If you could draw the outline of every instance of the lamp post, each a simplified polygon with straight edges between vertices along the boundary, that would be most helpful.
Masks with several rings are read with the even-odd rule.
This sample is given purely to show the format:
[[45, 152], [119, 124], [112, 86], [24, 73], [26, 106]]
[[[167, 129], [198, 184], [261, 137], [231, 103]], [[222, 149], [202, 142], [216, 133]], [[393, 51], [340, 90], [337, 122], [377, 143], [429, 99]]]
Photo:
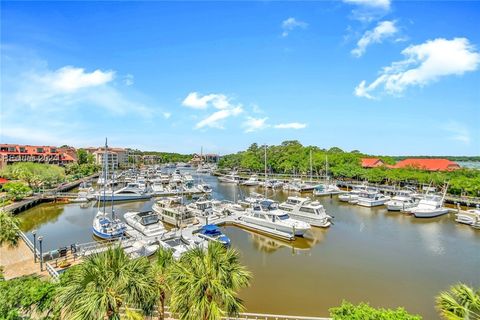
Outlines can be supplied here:
[[37, 261], [37, 257], [36, 242], [36, 235], [37, 231], [35, 230], [34, 230], [30, 233], [32, 233], [34, 241], [33, 243], [34, 247], [34, 263], [38, 262]]
[[39, 236], [38, 238], [40, 250], [40, 268], [42, 272], [43, 270], [43, 248], [42, 246], [43, 236]]

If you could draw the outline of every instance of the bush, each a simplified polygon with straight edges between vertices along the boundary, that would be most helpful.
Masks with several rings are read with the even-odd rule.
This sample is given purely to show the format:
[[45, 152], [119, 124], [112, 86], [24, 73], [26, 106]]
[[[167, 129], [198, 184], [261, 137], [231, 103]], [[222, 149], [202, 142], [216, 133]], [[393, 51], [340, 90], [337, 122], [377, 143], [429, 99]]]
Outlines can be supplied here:
[[8, 193], [7, 194], [7, 198], [10, 200], [18, 201], [23, 199], [29, 195], [30, 195], [32, 191], [31, 188], [24, 184], [20, 182], [8, 182], [3, 185], [3, 190]]
[[418, 320], [423, 319], [417, 315], [412, 315], [408, 313], [402, 308], [398, 308], [394, 310], [381, 308], [377, 309], [372, 307], [366, 303], [361, 303], [358, 305], [354, 305], [351, 303], [344, 300], [340, 306], [329, 309], [330, 314], [334, 320]]

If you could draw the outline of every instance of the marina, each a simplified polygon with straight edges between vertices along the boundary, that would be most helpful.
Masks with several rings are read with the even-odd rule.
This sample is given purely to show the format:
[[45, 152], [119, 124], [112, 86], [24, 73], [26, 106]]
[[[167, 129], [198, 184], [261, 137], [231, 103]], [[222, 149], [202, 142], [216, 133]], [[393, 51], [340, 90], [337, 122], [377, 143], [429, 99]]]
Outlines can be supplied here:
[[[301, 237], [293, 237], [291, 233], [260, 228], [242, 219], [245, 213], [239, 209], [226, 216], [218, 212], [200, 223], [179, 228], [166, 222], [166, 232], [161, 238], [159, 245], [174, 248], [178, 256], [189, 248], [204, 224], [212, 223], [219, 226], [218, 230], [230, 240], [230, 245], [240, 251], [243, 263], [254, 273], [253, 285], [240, 293], [249, 312], [279, 314], [299, 314], [307, 316], [328, 316], [328, 308], [346, 299], [354, 302], [369, 301], [373, 306], [392, 307], [402, 305], [412, 312], [422, 314], [426, 319], [435, 318], [432, 297], [451, 283], [460, 281], [479, 285], [477, 267], [480, 263], [478, 254], [479, 231], [468, 225], [457, 223], [454, 211], [439, 217], [428, 219], [419, 219], [404, 213], [388, 213], [386, 206], [368, 208], [341, 202], [336, 195], [331, 197], [319, 197], [315, 198], [331, 218], [332, 224], [329, 228], [312, 227]], [[85, 203], [49, 203], [41, 204], [20, 214], [23, 232], [32, 240], [32, 229], [44, 236], [44, 252], [75, 244], [91, 243], [89, 253], [86, 246], [78, 249], [88, 254], [98, 249], [98, 244], [91, 232], [91, 224], [98, 211], [96, 201]], [[203, 181], [212, 187], [211, 197], [225, 204], [248, 198], [254, 191], [280, 203], [285, 202], [288, 197], [299, 197], [300, 193], [220, 182], [216, 177], [202, 174]], [[144, 250], [133, 245], [138, 239], [149, 240], [155, 239], [161, 231], [153, 232], [148, 236], [132, 223], [128, 223], [135, 214], [140, 218], [152, 219], [151, 211], [158, 199], [154, 198], [136, 201], [115, 202], [115, 214], [127, 224], [127, 233], [132, 240], [124, 245], [137, 253]], [[193, 169], [183, 169], [195, 178], [200, 178]], [[313, 193], [305, 196], [302, 192], [301, 197], [313, 197]], [[190, 202], [195, 201], [186, 196], [185, 201]], [[388, 281], [394, 278], [398, 281]]]

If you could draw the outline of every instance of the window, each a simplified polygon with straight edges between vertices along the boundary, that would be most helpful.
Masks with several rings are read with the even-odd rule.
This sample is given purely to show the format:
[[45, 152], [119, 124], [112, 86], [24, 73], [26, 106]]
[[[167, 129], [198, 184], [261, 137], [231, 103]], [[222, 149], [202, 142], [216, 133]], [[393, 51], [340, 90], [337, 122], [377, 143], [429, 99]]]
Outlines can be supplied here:
[[25, 153], [26, 151], [25, 147], [20, 147], [19, 149], [21, 153]]
[[315, 214], [315, 210], [313, 208], [305, 207], [301, 207], [299, 211], [304, 212]]
[[15, 152], [16, 150], [16, 148], [14, 147], [8, 147], [8, 151], [11, 152]]
[[44, 152], [43, 148], [37, 148], [37, 153], [43, 153]]
[[57, 151], [57, 149], [55, 148], [50, 148], [50, 152], [52, 153], [56, 153]]

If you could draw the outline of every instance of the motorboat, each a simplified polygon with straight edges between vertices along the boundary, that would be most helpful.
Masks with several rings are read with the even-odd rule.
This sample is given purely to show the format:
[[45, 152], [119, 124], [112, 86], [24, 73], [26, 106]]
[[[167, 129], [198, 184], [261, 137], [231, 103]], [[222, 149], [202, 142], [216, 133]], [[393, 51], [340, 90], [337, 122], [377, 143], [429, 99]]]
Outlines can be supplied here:
[[381, 193], [376, 189], [372, 188], [360, 193], [359, 193], [356, 204], [366, 207], [371, 207], [384, 205], [386, 202], [390, 200], [390, 197], [385, 195]]
[[226, 246], [230, 246], [231, 242], [231, 241], [226, 235], [221, 232], [220, 228], [216, 225], [210, 224], [206, 224], [208, 225], [204, 225], [196, 235], [199, 237], [208, 241], [218, 242]]
[[263, 185], [267, 188], [276, 189], [282, 188], [284, 184], [282, 181], [274, 179], [268, 179], [270, 180], [266, 180]]
[[249, 179], [241, 183], [242, 185], [247, 186], [258, 186], [259, 184], [259, 180], [257, 175], [252, 175]]
[[253, 205], [251, 209], [247, 209], [245, 215], [241, 216], [241, 220], [251, 224], [292, 234], [296, 236], [303, 236], [305, 232], [309, 230], [312, 227], [308, 223], [291, 218], [287, 212], [279, 209], [278, 203], [272, 200], [264, 200]]
[[205, 183], [201, 183], [197, 185], [197, 188], [200, 192], [205, 193], [210, 193], [212, 192], [212, 188], [209, 184]]
[[192, 240], [181, 235], [174, 235], [163, 239], [159, 239], [160, 246], [167, 250], [171, 250], [174, 258], [178, 260], [183, 254], [192, 249], [195, 248], [195, 244]]
[[309, 198], [297, 197], [288, 197], [287, 200], [279, 205], [279, 209], [286, 211], [292, 218], [309, 223], [310, 225], [318, 227], [328, 227], [331, 225], [331, 221], [332, 217], [327, 214], [322, 204], [317, 201], [313, 201]]
[[469, 225], [473, 226], [477, 226], [480, 227], [480, 209], [476, 208], [478, 209], [472, 209], [464, 211], [460, 211], [456, 214], [456, 218], [455, 221], [460, 223]]
[[368, 187], [365, 185], [357, 185], [359, 186], [354, 186], [351, 191], [343, 194], [340, 194], [338, 198], [339, 198], [340, 201], [352, 203], [356, 203], [357, 200], [360, 193], [366, 191]]
[[152, 211], [146, 211], [144, 212], [128, 212], [124, 214], [124, 218], [127, 224], [131, 226], [134, 229], [140, 232], [144, 235], [148, 237], [154, 237], [159, 236], [166, 232], [163, 224], [160, 220], [158, 214]]
[[295, 179], [291, 181], [291, 182], [283, 184], [283, 190], [289, 191], [302, 192], [312, 191], [312, 190], [317, 186], [313, 184], [309, 184], [304, 182], [299, 179]]
[[115, 190], [111, 189], [97, 194], [97, 201], [124, 201], [137, 200], [148, 199], [151, 197], [151, 193], [147, 193], [144, 188], [143, 188], [137, 183], [128, 183], [125, 187], [118, 189], [120, 190]]
[[149, 257], [153, 255], [159, 249], [160, 245], [157, 243], [149, 241], [143, 240], [136, 240], [124, 248], [125, 253], [131, 258], [134, 259], [144, 257]]
[[243, 200], [238, 200], [238, 202], [237, 203], [244, 207], [251, 207], [254, 203], [258, 203], [263, 200], [267, 200], [266, 199], [264, 196], [264, 195], [254, 192], [253, 191], [250, 195]]
[[386, 206], [388, 211], [407, 211], [417, 205], [417, 202], [413, 196], [413, 195], [412, 191], [406, 190], [402, 190], [397, 192], [395, 196], [385, 203]]
[[239, 176], [235, 173], [229, 173], [231, 174], [222, 175], [224, 176], [219, 176], [218, 179], [220, 182], [227, 183], [232, 183], [237, 184], [241, 181], [240, 180]]
[[199, 200], [188, 204], [186, 207], [189, 210], [196, 216], [199, 216], [204, 217], [212, 215], [213, 213], [212, 201], [207, 199], [199, 199]]
[[416, 218], [430, 218], [440, 216], [448, 213], [449, 210], [443, 206], [443, 202], [444, 198], [442, 196], [433, 194], [426, 194], [419, 202], [417, 206], [413, 207], [410, 211]]
[[333, 184], [320, 184], [316, 186], [313, 191], [313, 195], [318, 196], [332, 195], [339, 194], [342, 192], [339, 187]]
[[195, 216], [192, 211], [187, 209], [179, 200], [180, 197], [168, 197], [156, 201], [153, 206], [152, 210], [157, 213], [162, 221], [171, 225], [177, 226], [181, 226], [183, 224], [192, 224], [195, 220]]

